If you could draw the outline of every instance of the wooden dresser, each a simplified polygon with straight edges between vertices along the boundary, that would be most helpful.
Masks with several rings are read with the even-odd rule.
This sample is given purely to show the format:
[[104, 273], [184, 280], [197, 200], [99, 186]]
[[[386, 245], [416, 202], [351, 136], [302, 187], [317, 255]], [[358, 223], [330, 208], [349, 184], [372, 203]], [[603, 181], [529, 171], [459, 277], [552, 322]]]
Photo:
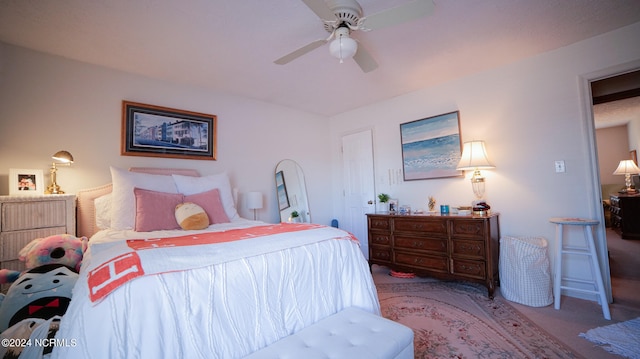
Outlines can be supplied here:
[[76, 219], [75, 215], [76, 195], [39, 195], [37, 196], [0, 196], [0, 268], [20, 271], [24, 270], [23, 262], [18, 260], [18, 252], [31, 240], [56, 234], [62, 234], [66, 233], [76, 235]]
[[410, 272], [420, 276], [431, 276], [444, 279], [461, 279], [481, 283], [487, 286], [489, 297], [493, 298], [495, 288], [498, 282], [499, 238], [499, 214], [495, 213], [486, 216], [428, 215], [408, 215], [368, 214], [369, 265], [382, 265], [397, 271]]
[[616, 230], [620, 234], [622, 239], [640, 239], [640, 194], [612, 194], [610, 197], [610, 207], [612, 228]]

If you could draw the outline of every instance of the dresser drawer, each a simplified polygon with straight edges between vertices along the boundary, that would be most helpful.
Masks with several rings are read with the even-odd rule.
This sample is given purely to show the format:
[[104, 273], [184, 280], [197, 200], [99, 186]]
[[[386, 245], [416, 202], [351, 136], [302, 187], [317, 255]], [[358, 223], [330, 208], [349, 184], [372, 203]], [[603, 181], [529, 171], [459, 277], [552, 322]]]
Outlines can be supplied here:
[[447, 238], [426, 238], [398, 235], [394, 235], [394, 248], [404, 248], [414, 250], [421, 250], [440, 253], [447, 254]]
[[451, 234], [452, 238], [458, 237], [471, 238], [476, 238], [481, 239], [485, 238], [485, 229], [484, 222], [475, 220], [456, 219], [452, 221], [452, 232]]
[[23, 247], [34, 239], [38, 238], [42, 238], [57, 234], [62, 234], [66, 233], [66, 227], [54, 227], [42, 229], [27, 230], [16, 232], [4, 232], [0, 234], [0, 261], [14, 260], [18, 258], [18, 253]]
[[390, 231], [391, 227], [391, 219], [387, 217], [382, 217], [370, 216], [368, 221], [369, 229]]
[[63, 200], [55, 201], [10, 202], [2, 204], [2, 232], [9, 231], [14, 231], [26, 229], [54, 227], [65, 227], [67, 223], [66, 202]]
[[485, 244], [483, 241], [473, 240], [469, 240], [453, 239], [452, 242], [452, 251], [453, 255], [457, 256], [461, 256], [473, 258], [478, 258], [482, 259], [486, 258]]
[[446, 257], [442, 256], [417, 255], [412, 253], [406, 253], [399, 251], [395, 251], [394, 254], [395, 254], [394, 263], [401, 265], [404, 265], [414, 267], [421, 269], [426, 269], [433, 272], [437, 272], [446, 273], [449, 271], [448, 266], [448, 260]]
[[389, 247], [374, 246], [370, 246], [369, 253], [370, 260], [374, 260], [387, 262], [390, 263], [392, 259], [391, 248]]
[[369, 243], [373, 245], [391, 245], [391, 236], [389, 233], [379, 232], [374, 232], [372, 230], [369, 234]]
[[394, 223], [394, 231], [399, 232], [413, 232], [429, 234], [439, 234], [443, 236], [447, 235], [446, 221], [440, 220], [430, 220], [423, 218], [414, 218], [408, 217], [406, 218], [395, 218]]
[[486, 279], [487, 277], [485, 261], [481, 261], [458, 259], [453, 258], [452, 261], [452, 274], [462, 277], [465, 277], [479, 279]]

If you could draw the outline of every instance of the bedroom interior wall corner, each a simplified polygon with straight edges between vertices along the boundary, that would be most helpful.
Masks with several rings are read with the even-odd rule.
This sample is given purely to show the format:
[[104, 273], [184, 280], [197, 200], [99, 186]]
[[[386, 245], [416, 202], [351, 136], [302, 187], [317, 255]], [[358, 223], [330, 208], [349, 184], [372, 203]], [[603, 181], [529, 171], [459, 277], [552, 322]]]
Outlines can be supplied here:
[[[122, 168], [143, 167], [195, 168], [203, 175], [219, 173], [226, 170], [240, 193], [257, 190], [265, 193], [265, 206], [260, 215], [261, 219], [272, 222], [279, 219], [273, 186], [273, 171], [277, 162], [284, 158], [293, 158], [302, 163], [309, 177], [314, 177], [309, 190], [314, 192], [311, 199], [314, 218], [331, 220], [331, 198], [322, 194], [331, 158], [327, 152], [328, 126], [326, 117], [263, 102], [219, 93], [206, 92], [199, 88], [189, 87], [130, 74], [34, 51], [0, 42], [0, 61], [5, 69], [0, 76], [0, 194], [8, 194], [8, 173], [10, 168], [25, 168], [42, 169], [46, 175], [50, 163], [50, 156], [58, 150], [65, 149], [72, 153], [75, 159], [74, 165], [58, 172], [58, 181], [68, 193], [110, 182], [109, 165]], [[124, 99], [131, 101], [218, 115], [218, 161], [209, 161], [156, 158], [120, 155], [121, 124], [121, 106]], [[242, 214], [253, 218], [253, 214], [239, 203]]]
[[[461, 112], [461, 131], [463, 138], [482, 136], [491, 151], [490, 155], [496, 166], [494, 170], [488, 171], [487, 198], [493, 209], [501, 213], [500, 222], [501, 235], [540, 236], [548, 239], [552, 247], [555, 242], [555, 231], [548, 219], [555, 216], [594, 216], [599, 198], [593, 190], [594, 184], [591, 178], [590, 147], [581, 100], [580, 87], [575, 80], [582, 74], [640, 59], [640, 49], [636, 45], [640, 24], [634, 25], [495, 69], [422, 90], [332, 117], [332, 141], [336, 143], [342, 133], [361, 127], [366, 123], [376, 128], [375, 153], [384, 155], [375, 157], [376, 187], [387, 169], [401, 166], [400, 149], [397, 126], [401, 123], [456, 110]], [[404, 204], [409, 204], [413, 208], [425, 208], [424, 198], [433, 193], [441, 204], [463, 204], [473, 198], [467, 178], [446, 178], [441, 179], [401, 182], [390, 194]], [[589, 272], [584, 262], [568, 261], [567, 275]], [[553, 164], [558, 158], [567, 161], [567, 172], [560, 174], [555, 173]], [[335, 175], [335, 198], [340, 198], [341, 179]], [[333, 149], [333, 170], [339, 168], [339, 154]], [[618, 51], [606, 51], [612, 44], [624, 50]]]

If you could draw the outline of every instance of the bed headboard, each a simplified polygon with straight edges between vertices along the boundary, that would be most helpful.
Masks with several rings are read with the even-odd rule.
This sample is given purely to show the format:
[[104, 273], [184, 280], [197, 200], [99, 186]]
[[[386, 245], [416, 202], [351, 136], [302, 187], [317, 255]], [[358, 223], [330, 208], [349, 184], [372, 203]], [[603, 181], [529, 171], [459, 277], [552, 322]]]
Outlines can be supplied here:
[[[104, 195], [111, 193], [112, 189], [112, 183], [101, 186], [78, 191], [77, 196], [77, 236], [85, 236], [89, 238], [99, 230], [96, 224], [96, 212], [94, 202], [95, 199]], [[171, 175], [173, 174], [189, 176], [200, 176], [196, 170], [188, 169], [153, 168], [143, 167], [132, 167], [128, 171], [162, 175]]]

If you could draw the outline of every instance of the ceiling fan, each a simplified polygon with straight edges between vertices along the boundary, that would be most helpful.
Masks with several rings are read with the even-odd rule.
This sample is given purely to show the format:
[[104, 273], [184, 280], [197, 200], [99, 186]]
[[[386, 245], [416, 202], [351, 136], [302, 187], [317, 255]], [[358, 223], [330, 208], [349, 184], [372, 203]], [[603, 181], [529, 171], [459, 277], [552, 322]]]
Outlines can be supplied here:
[[274, 61], [275, 64], [284, 65], [331, 41], [330, 46], [330, 53], [342, 63], [344, 59], [353, 58], [363, 72], [370, 72], [378, 67], [377, 63], [363, 45], [350, 37], [351, 31], [369, 31], [410, 21], [429, 15], [434, 7], [433, 0], [414, 0], [406, 4], [377, 13], [370, 16], [363, 16], [362, 8], [356, 0], [308, 0], [301, 0], [322, 20], [325, 30], [331, 34], [325, 39], [320, 39], [312, 42]]

